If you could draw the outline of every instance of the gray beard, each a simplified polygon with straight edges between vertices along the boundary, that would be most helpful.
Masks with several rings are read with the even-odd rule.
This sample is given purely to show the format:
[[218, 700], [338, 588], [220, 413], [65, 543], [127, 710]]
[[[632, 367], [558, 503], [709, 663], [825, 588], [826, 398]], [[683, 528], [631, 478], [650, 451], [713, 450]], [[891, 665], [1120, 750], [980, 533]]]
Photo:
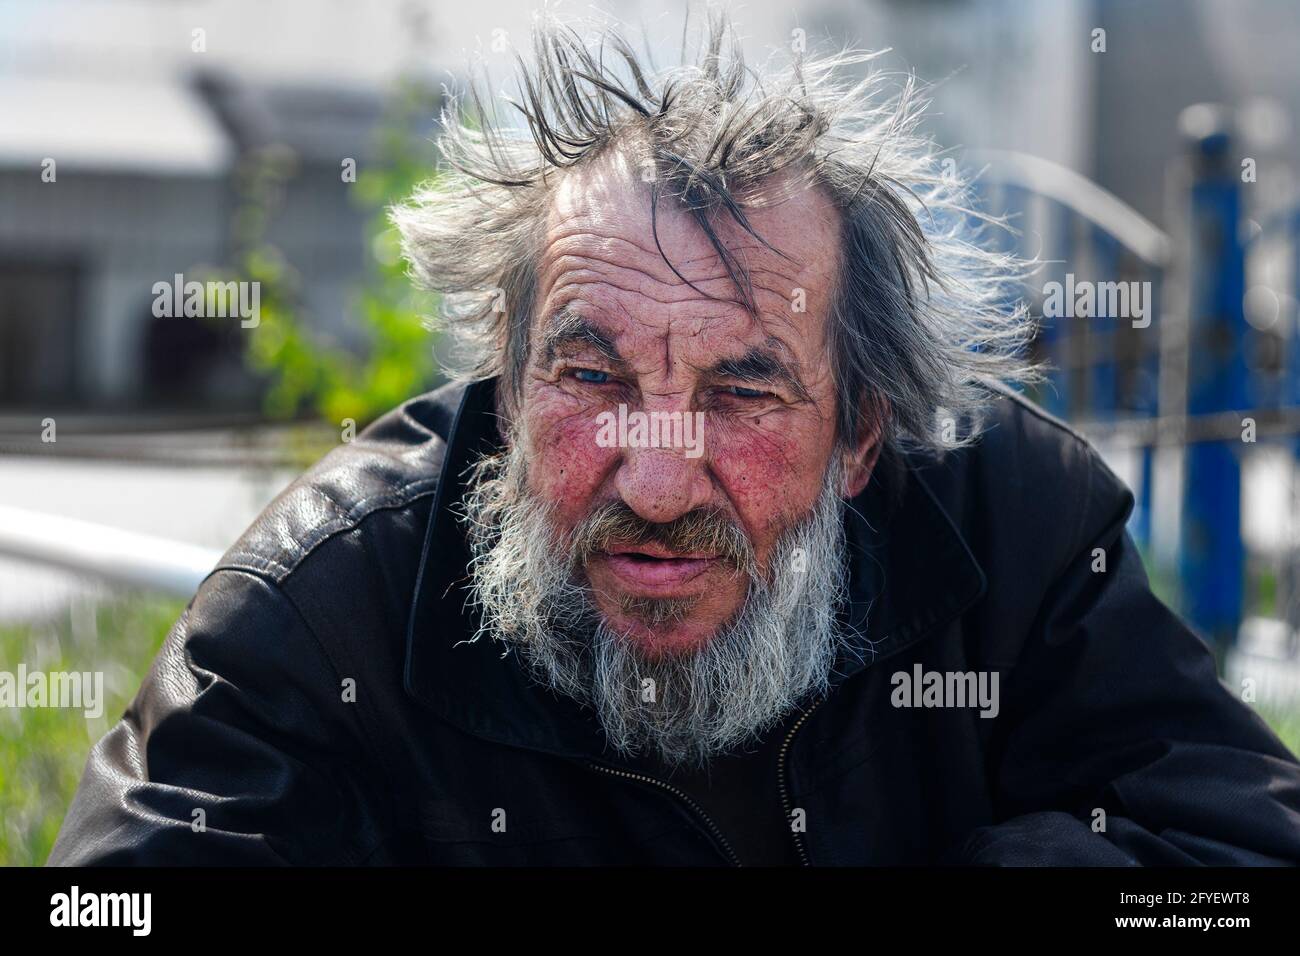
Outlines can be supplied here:
[[[839, 467], [829, 467], [819, 498], [810, 513], [780, 536], [766, 574], [736, 570], [749, 578], [747, 596], [738, 614], [699, 649], [649, 658], [599, 613], [583, 574], [584, 555], [574, 555], [568, 536], [556, 530], [549, 508], [526, 491], [524, 456], [514, 450], [479, 462], [463, 509], [471, 551], [471, 603], [482, 615], [477, 639], [486, 634], [515, 650], [538, 681], [595, 710], [612, 747], [626, 754], [651, 753], [670, 766], [706, 763], [711, 755], [727, 752], [771, 727], [804, 697], [826, 691], [841, 641], [835, 615], [847, 589]], [[684, 611], [668, 601], [639, 611], [647, 623], [673, 618]]]

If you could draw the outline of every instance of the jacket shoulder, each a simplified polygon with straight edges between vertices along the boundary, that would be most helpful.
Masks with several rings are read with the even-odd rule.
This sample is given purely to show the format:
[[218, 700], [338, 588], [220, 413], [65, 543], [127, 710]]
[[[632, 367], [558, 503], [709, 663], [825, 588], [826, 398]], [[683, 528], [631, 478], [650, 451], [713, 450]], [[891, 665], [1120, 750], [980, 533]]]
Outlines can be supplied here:
[[1025, 560], [1034, 554], [1051, 565], [1070, 560], [1078, 551], [1123, 528], [1133, 506], [1133, 494], [1081, 433], [1010, 388], [998, 388], [977, 441], [918, 468], [918, 473], [969, 540], [1016, 539]]
[[435, 493], [464, 385], [452, 384], [409, 400], [380, 417], [351, 441], [335, 448], [288, 486], [269, 504], [218, 563], [217, 569], [250, 570], [280, 585], [323, 542], [353, 530], [373, 514], [401, 510]]

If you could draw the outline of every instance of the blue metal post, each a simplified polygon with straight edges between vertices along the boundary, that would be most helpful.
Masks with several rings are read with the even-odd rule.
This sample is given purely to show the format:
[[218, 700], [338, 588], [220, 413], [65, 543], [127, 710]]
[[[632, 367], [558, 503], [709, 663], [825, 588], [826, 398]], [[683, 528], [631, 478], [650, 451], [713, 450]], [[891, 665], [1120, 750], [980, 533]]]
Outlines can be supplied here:
[[[1159, 411], [1159, 349], [1153, 345], [1157, 337], [1163, 306], [1163, 273], [1148, 269], [1143, 274], [1151, 280], [1152, 296], [1149, 305], [1152, 323], [1148, 329], [1143, 331], [1144, 345], [1140, 350], [1131, 410], [1138, 416], [1155, 417]], [[1153, 506], [1155, 446], [1148, 443], [1140, 449], [1140, 470], [1135, 509], [1129, 523], [1130, 532], [1143, 548], [1151, 544]]]
[[[1100, 313], [1105, 304], [1099, 294], [1097, 303], [1099, 312], [1089, 327], [1089, 335], [1092, 351], [1088, 389], [1091, 420], [1107, 421], [1114, 417], [1118, 402], [1117, 323], [1130, 321], [1126, 317]], [[1095, 225], [1090, 231], [1093, 253], [1094, 278], [1095, 283], [1120, 281], [1119, 244], [1115, 238]]]
[[[1188, 413], [1195, 416], [1245, 407], [1247, 377], [1243, 349], [1246, 326], [1243, 309], [1244, 257], [1239, 232], [1241, 198], [1239, 173], [1235, 165], [1226, 124], [1221, 120], [1210, 129], [1200, 128], [1191, 139], [1193, 179], [1190, 200]], [[1234, 641], [1243, 608], [1244, 555], [1241, 537], [1239, 449], [1233, 442], [1204, 442], [1187, 445], [1184, 482], [1180, 571], [1183, 608], [1191, 623], [1221, 650]]]

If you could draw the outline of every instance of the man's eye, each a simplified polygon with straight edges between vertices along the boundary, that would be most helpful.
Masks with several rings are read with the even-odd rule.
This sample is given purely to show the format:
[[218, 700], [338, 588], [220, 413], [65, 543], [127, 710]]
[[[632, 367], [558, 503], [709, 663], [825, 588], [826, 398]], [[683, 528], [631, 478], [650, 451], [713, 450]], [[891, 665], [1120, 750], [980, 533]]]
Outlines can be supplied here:
[[728, 393], [741, 398], [759, 398], [766, 397], [769, 393], [761, 390], [746, 388], [738, 386], [730, 386], [726, 388]]
[[609, 381], [609, 373], [605, 372], [588, 369], [576, 369], [572, 373], [576, 379], [585, 383], [594, 384], [603, 384]]

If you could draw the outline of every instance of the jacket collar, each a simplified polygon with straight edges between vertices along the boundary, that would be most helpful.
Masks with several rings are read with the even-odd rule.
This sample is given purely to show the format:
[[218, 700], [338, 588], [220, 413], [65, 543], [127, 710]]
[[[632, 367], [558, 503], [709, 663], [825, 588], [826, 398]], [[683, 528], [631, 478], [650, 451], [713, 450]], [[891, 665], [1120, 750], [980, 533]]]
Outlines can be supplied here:
[[[496, 427], [495, 381], [470, 383], [464, 390], [444, 451], [439, 482], [427, 525], [408, 622], [405, 682], [407, 692], [459, 729], [487, 740], [580, 759], [609, 759], [603, 732], [591, 711], [531, 680], [500, 644], [485, 637], [471, 642], [477, 624], [466, 605], [469, 551], [455, 512], [467, 489], [468, 470], [481, 454], [501, 447]], [[851, 593], [840, 618], [852, 636], [835, 668], [834, 685], [838, 686], [865, 668], [894, 655], [958, 616], [985, 592], [985, 577], [968, 546], [912, 461], [884, 455], [867, 489], [850, 504], [846, 527]]]

